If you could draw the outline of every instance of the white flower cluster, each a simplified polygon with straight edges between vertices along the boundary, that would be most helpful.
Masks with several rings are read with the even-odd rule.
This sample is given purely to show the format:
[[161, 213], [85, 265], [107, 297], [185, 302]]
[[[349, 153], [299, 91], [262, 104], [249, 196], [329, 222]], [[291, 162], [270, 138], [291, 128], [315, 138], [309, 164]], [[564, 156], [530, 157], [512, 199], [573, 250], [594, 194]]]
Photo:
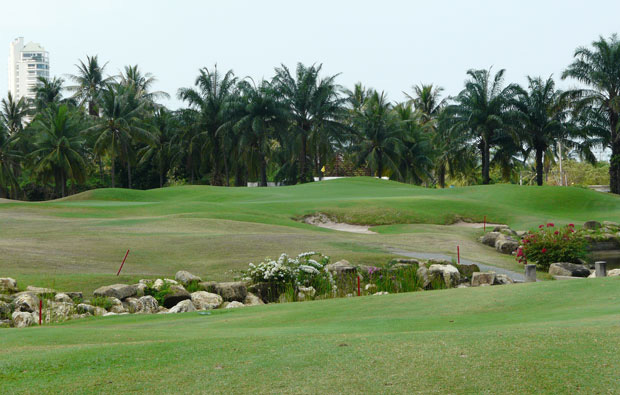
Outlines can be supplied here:
[[325, 279], [335, 288], [335, 282], [331, 274], [327, 271], [326, 266], [330, 262], [328, 257], [316, 252], [312, 251], [299, 254], [296, 258], [291, 258], [285, 253], [281, 254], [277, 260], [267, 258], [262, 262], [257, 265], [250, 263], [247, 271], [243, 272], [242, 279], [255, 282], [265, 282], [288, 283], [296, 286], [311, 285], [316, 279], [321, 278]]

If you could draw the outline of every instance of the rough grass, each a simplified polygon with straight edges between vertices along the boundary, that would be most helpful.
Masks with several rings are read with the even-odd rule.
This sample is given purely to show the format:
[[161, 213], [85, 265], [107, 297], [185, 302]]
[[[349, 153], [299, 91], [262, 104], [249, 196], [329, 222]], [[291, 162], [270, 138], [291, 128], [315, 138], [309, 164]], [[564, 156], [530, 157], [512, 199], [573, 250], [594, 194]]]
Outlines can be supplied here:
[[0, 393], [116, 393], [139, 392], [174, 393], [494, 393], [560, 393], [575, 394], [616, 393], [620, 391], [617, 367], [620, 363], [620, 278], [608, 278], [435, 291], [271, 305], [215, 312], [211, 316], [192, 313], [176, 315], [97, 317], [39, 328], [1, 330], [0, 343]]

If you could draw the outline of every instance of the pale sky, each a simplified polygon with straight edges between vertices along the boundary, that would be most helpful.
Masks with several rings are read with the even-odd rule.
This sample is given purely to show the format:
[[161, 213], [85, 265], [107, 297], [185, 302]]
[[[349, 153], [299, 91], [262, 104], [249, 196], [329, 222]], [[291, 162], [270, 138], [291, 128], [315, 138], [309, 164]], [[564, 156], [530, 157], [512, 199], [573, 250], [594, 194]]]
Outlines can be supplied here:
[[[182, 105], [176, 97], [177, 88], [191, 86], [200, 67], [217, 65], [221, 69], [232, 69], [240, 77], [271, 78], [274, 66], [283, 63], [293, 68], [298, 61], [308, 64], [321, 63], [326, 74], [342, 73], [337, 81], [350, 89], [358, 80], [370, 87], [386, 91], [391, 100], [403, 100], [403, 91], [420, 82], [437, 84], [444, 87], [446, 94], [455, 95], [462, 89], [466, 70], [472, 68], [507, 68], [507, 82], [525, 83], [525, 75], [558, 76], [571, 61], [575, 47], [589, 44], [600, 36], [620, 31], [620, 1], [471, 0], [467, 1], [363, 1], [226, 0], [222, 1], [109, 0], [81, 1], [44, 0], [14, 1], [1, 0], [0, 5], [0, 42], [5, 54], [0, 66], [0, 97], [5, 97], [7, 90], [7, 64], [9, 43], [18, 36], [41, 44], [50, 52], [50, 75], [62, 76], [75, 71], [75, 64], [86, 55], [98, 54], [101, 60], [108, 61], [107, 73], [116, 74], [124, 65], [137, 63], [145, 71], [153, 73], [158, 79], [155, 89], [167, 92], [173, 97], [164, 103], [174, 109]], [[559, 87], [568, 87], [574, 83], [558, 82]]]

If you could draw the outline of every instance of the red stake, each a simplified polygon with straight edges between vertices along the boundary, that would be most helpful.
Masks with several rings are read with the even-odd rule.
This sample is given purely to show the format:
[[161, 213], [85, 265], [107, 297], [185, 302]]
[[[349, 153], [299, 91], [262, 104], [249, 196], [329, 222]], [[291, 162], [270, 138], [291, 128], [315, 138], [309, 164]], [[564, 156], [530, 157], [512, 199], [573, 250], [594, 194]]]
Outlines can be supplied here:
[[42, 323], [42, 299], [40, 299], [39, 302], [39, 325], [43, 324]]
[[117, 273], [117, 277], [119, 275], [122, 269], [126, 259], [130, 251], [129, 249], [128, 249], [125, 256], [122, 261], [121, 265]]
[[361, 277], [357, 276], [357, 292], [358, 296], [361, 296], [360, 282], [360, 278]]
[[484, 228], [484, 232], [486, 232], [486, 214], [484, 217], [484, 226], [483, 224]]
[[460, 264], [460, 246], [457, 245], [457, 263]]

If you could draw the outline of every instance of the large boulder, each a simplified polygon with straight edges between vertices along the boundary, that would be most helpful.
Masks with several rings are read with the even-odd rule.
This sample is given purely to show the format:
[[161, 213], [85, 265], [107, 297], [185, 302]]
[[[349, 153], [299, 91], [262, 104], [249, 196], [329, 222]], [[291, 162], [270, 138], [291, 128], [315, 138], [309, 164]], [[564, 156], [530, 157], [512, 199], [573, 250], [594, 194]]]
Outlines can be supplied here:
[[144, 308], [144, 307], [140, 299], [131, 297], [126, 299], [123, 302], [123, 306], [125, 310], [126, 311], [130, 313], [137, 313], [141, 312]]
[[276, 283], [263, 282], [250, 285], [247, 289], [249, 293], [250, 292], [254, 294], [264, 302], [267, 303], [272, 303], [278, 301], [279, 297], [285, 290], [284, 286]]
[[191, 273], [187, 271], [178, 271], [175, 275], [175, 280], [181, 283], [182, 284], [186, 285], [192, 282], [200, 282], [202, 281], [200, 277], [196, 276]]
[[497, 238], [495, 245], [496, 250], [504, 254], [511, 254], [519, 248], [519, 242], [509, 236], [503, 235]]
[[471, 286], [474, 287], [486, 285], [493, 285], [495, 281], [496, 276], [496, 272], [474, 272], [471, 278]]
[[244, 304], [237, 301], [233, 301], [228, 303], [227, 303], [225, 307], [227, 309], [243, 307], [245, 307], [245, 305]]
[[264, 302], [257, 296], [250, 292], [247, 293], [244, 303], [247, 306], [249, 306], [264, 305]]
[[57, 293], [54, 298], [55, 302], [73, 303], [73, 301], [71, 297], [70, 297], [65, 293]]
[[219, 307], [223, 303], [223, 299], [220, 295], [203, 291], [198, 291], [191, 294], [191, 300], [197, 310], [206, 310], [215, 309]]
[[44, 309], [46, 317], [46, 322], [60, 322], [68, 320], [75, 312], [75, 307], [73, 303], [61, 302], [48, 302], [46, 310]]
[[142, 283], [137, 283], [139, 284], [133, 284], [132, 287], [134, 287], [135, 291], [135, 296], [137, 297], [141, 297], [145, 295], [145, 290], [146, 290], [148, 286], [146, 284]]
[[495, 285], [502, 285], [513, 284], [514, 282], [511, 278], [504, 274], [496, 274], [494, 283], [492, 284]]
[[123, 284], [113, 284], [115, 285], [104, 286], [97, 289], [92, 293], [96, 296], [103, 297], [112, 297], [116, 298], [120, 300], [130, 297], [135, 296], [137, 292], [135, 287], [131, 285]]
[[176, 306], [179, 302], [190, 299], [192, 297], [186, 289], [179, 285], [170, 285], [170, 292], [166, 294], [163, 298], [163, 303], [164, 307], [169, 308]]
[[81, 303], [76, 306], [77, 313], [82, 314], [88, 314], [96, 316], [102, 316], [108, 312], [103, 308], [97, 306], [93, 306], [89, 304]]
[[608, 277], [611, 277], [620, 276], [620, 269], [613, 269], [611, 270], [610, 270], [606, 273]]
[[83, 293], [81, 292], [64, 292], [65, 294], [75, 301], [76, 299], [78, 300], [82, 300], [83, 298]]
[[152, 296], [148, 295], [140, 298], [138, 302], [142, 305], [142, 309], [138, 312], [143, 313], [153, 314], [159, 312], [159, 306], [157, 300]]
[[601, 223], [597, 221], [592, 220], [590, 221], [586, 221], [583, 226], [584, 229], [589, 230], [597, 230], [601, 228], [602, 227]]
[[201, 283], [207, 292], [215, 293], [221, 296], [223, 300], [229, 302], [233, 301], [244, 302], [247, 295], [247, 288], [245, 282], [228, 282], [218, 283], [210, 282], [206, 283]]
[[8, 278], [0, 278], [0, 293], [2, 292], [9, 293], [13, 293], [18, 291], [17, 283], [15, 279], [6, 277]]
[[440, 275], [445, 284], [448, 288], [456, 287], [460, 281], [460, 274], [457, 268], [450, 264], [444, 264], [446, 265], [438, 264], [433, 264], [428, 268], [430, 277], [438, 278], [436, 277]]
[[583, 265], [565, 262], [560, 262], [556, 263], [552, 263], [549, 268], [549, 275], [560, 276], [584, 277], [588, 277], [591, 273], [587, 267]]
[[31, 313], [27, 312], [14, 312], [12, 315], [12, 319], [14, 327], [18, 328], [22, 328], [30, 326], [34, 324], [35, 322], [34, 318]]
[[480, 272], [480, 268], [475, 264], [457, 264], [456, 267], [460, 273], [461, 277], [471, 278], [474, 272]]
[[196, 309], [193, 304], [191, 300], [187, 299], [181, 301], [172, 307], [168, 312], [169, 313], [182, 313], [196, 311]]
[[12, 310], [11, 305], [8, 303], [1, 301], [0, 302], [0, 319], [10, 317]]
[[346, 260], [341, 260], [332, 264], [325, 265], [325, 267], [328, 271], [334, 275], [341, 275], [339, 276], [348, 275], [356, 275], [357, 271], [356, 267], [351, 264]]
[[431, 282], [431, 277], [430, 277], [428, 268], [425, 266], [421, 266], [417, 269], [416, 274], [418, 278], [422, 283], [422, 288], [426, 289], [430, 286]]
[[496, 240], [503, 235], [499, 232], [489, 232], [484, 234], [484, 235], [480, 237], [480, 242], [491, 247], [495, 247]]
[[39, 307], [39, 299], [32, 293], [27, 292], [23, 292], [16, 295], [15, 299], [13, 300], [14, 310], [20, 312], [29, 312], [29, 313], [33, 312], [38, 311]]

